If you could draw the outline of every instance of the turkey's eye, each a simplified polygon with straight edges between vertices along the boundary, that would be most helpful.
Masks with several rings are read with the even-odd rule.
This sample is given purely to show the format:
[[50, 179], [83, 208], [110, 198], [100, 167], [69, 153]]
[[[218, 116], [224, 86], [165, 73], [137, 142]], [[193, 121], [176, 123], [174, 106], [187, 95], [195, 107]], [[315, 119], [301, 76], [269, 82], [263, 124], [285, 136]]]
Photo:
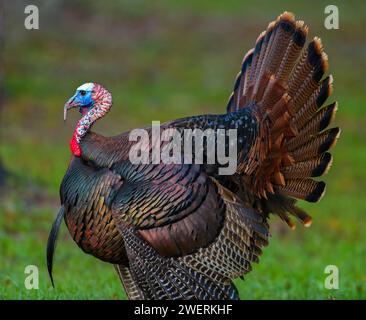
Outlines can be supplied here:
[[86, 91], [82, 90], [80, 92], [81, 96], [85, 96], [86, 95]]

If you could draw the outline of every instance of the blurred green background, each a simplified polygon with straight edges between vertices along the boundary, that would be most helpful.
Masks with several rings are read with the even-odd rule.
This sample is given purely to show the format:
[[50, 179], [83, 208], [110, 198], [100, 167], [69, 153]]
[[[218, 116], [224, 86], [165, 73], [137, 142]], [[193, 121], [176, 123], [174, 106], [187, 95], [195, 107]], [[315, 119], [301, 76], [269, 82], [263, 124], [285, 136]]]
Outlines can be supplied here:
[[[4, 2], [4, 17], [2, 63], [5, 74], [4, 88], [5, 100], [2, 106], [0, 128], [0, 158], [7, 172], [6, 180], [0, 190], [0, 299], [121, 299], [126, 298], [113, 267], [81, 252], [71, 239], [64, 224], [58, 243], [54, 272], [56, 288], [52, 288], [46, 272], [45, 250], [48, 233], [59, 205], [58, 188], [70, 160], [69, 141], [79, 113], [71, 113], [66, 125], [62, 119], [63, 105], [79, 84], [93, 81], [102, 83], [113, 93], [114, 109], [93, 129], [106, 135], [111, 135], [149, 124], [153, 120], [164, 121], [190, 115], [223, 112], [243, 56], [253, 45], [259, 33], [284, 10], [291, 11], [310, 26], [310, 37], [320, 35], [330, 60], [330, 70], [334, 77], [335, 93], [329, 101], [339, 100], [339, 109], [336, 122], [344, 130], [334, 152], [333, 168], [325, 179], [328, 183], [327, 194], [319, 204], [300, 204], [313, 215], [313, 226], [308, 230], [299, 225], [293, 232], [275, 218], [271, 218], [272, 238], [259, 263], [244, 281], [236, 280], [242, 299], [366, 299], [366, 293], [366, 192], [366, 126], [365, 97], [366, 43], [365, 38], [366, 2], [362, 1], [213, 1], [179, 0], [153, 1], [132, 0], [128, 1], [8, 1]], [[40, 14], [40, 30], [24, 29], [24, 6], [31, 3], [38, 6]], [[324, 29], [324, 9], [330, 3], [339, 7], [340, 30]], [[340, 287], [337, 291], [324, 289], [325, 269], [327, 265], [337, 265], [340, 273]], [[40, 290], [25, 290], [25, 265], [37, 265], [40, 271]]]

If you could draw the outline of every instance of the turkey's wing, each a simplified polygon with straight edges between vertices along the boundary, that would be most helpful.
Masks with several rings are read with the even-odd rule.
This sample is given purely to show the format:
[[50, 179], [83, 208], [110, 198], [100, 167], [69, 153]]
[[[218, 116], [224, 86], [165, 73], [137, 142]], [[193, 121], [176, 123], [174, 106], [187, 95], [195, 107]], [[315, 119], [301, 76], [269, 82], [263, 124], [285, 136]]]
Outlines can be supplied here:
[[115, 198], [112, 206], [114, 218], [117, 224], [130, 225], [137, 229], [140, 236], [148, 242], [162, 256], [178, 256], [191, 253], [210, 244], [217, 236], [222, 227], [225, 215], [225, 205], [217, 191], [217, 188], [211, 179], [202, 171], [202, 167], [198, 165], [170, 165], [162, 164], [156, 165], [134, 166], [126, 163], [127, 169], [132, 174], [125, 174], [127, 178]]

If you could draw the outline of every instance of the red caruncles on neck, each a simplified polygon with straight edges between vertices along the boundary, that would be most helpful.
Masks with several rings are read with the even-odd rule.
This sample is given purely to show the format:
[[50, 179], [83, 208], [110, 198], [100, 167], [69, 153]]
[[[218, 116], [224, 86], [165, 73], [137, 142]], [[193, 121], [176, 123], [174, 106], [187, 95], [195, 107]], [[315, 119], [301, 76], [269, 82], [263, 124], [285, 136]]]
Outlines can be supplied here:
[[73, 134], [72, 138], [70, 142], [70, 147], [73, 154], [77, 157], [81, 157], [81, 152], [80, 143], [82, 139], [87, 133], [95, 122], [97, 120], [101, 118], [109, 111], [112, 104], [112, 97], [109, 91], [105, 89], [102, 85], [98, 84], [94, 84], [93, 92], [92, 97], [94, 102], [94, 106], [88, 111], [84, 113], [82, 118], [78, 122]]

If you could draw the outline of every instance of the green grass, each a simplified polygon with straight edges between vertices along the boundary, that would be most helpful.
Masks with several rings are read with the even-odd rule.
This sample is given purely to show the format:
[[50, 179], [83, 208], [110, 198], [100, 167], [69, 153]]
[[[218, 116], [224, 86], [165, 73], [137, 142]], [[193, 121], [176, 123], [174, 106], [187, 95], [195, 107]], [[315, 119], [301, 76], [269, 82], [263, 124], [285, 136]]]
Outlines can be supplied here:
[[[96, 2], [79, 1], [67, 2], [56, 10], [40, 2], [40, 31], [23, 30], [24, 9], [9, 4], [4, 54], [6, 102], [1, 118], [0, 135], [0, 156], [10, 173], [8, 184], [0, 194], [0, 299], [121, 299], [126, 298], [113, 267], [81, 252], [73, 242], [64, 225], [58, 242], [54, 271], [56, 289], [52, 288], [46, 272], [45, 247], [50, 226], [58, 209], [58, 189], [70, 157], [68, 142], [78, 115], [73, 113], [65, 125], [62, 120], [62, 106], [80, 83], [98, 81], [112, 91], [114, 100], [112, 112], [93, 129], [108, 136], [149, 124], [153, 119], [162, 121], [197, 114], [223, 112], [242, 58], [269, 21], [285, 10], [293, 11], [310, 25], [310, 36], [320, 35], [330, 58], [331, 71], [335, 79], [334, 99], [340, 101], [336, 124], [342, 127], [342, 135], [334, 152], [333, 168], [325, 179], [328, 183], [327, 194], [319, 204], [300, 204], [313, 215], [313, 225], [309, 230], [299, 226], [293, 232], [275, 218], [271, 218], [272, 238], [261, 259], [244, 281], [236, 280], [242, 299], [366, 299], [366, 237], [365, 232], [366, 148], [365, 79], [364, 74], [366, 45], [362, 40], [361, 20], [365, 20], [365, 3], [335, 1], [340, 10], [340, 30], [328, 31], [323, 26], [325, 1], [310, 4], [299, 1], [160, 1], [153, 5], [148, 1]], [[31, 264], [40, 267], [40, 290], [26, 290], [24, 286], [24, 268]], [[340, 290], [328, 290], [324, 288], [326, 265], [338, 265], [340, 273]]]

